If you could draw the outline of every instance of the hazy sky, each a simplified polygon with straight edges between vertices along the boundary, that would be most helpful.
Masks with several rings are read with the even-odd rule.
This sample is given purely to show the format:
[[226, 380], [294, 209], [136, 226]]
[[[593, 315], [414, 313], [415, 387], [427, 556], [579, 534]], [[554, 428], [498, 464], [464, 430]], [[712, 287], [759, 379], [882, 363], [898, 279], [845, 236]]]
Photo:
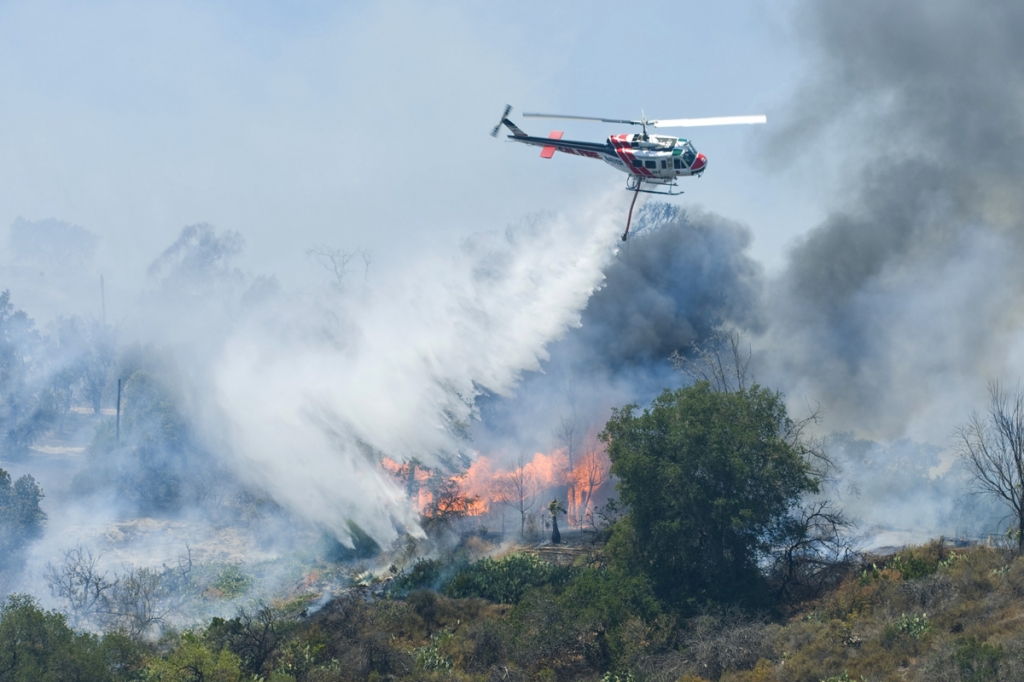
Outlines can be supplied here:
[[[540, 161], [535, 150], [488, 137], [503, 107], [614, 117], [679, 117], [767, 113], [770, 127], [782, 123], [798, 79], [810, 69], [790, 28], [790, 3], [748, 2], [651, 2], [631, 9], [618, 3], [190, 2], [1, 2], [0, 7], [0, 236], [18, 216], [31, 220], [57, 217], [100, 234], [100, 259], [112, 285], [133, 283], [185, 225], [203, 221], [243, 234], [247, 243], [243, 268], [301, 282], [310, 268], [303, 251], [314, 243], [372, 250], [376, 262], [413, 256], [424, 243], [456, 243], [468, 233], [497, 228], [536, 210], [553, 210], [622, 188], [625, 176], [603, 163], [568, 157]], [[793, 165], [766, 152], [769, 129], [746, 127], [691, 130], [691, 137], [711, 161], [705, 178], [684, 183], [683, 205], [696, 204], [752, 226], [752, 255], [772, 269], [782, 265], [786, 245], [821, 219], [820, 197], [834, 171], [826, 161]], [[558, 125], [570, 138], [601, 139], [623, 127], [569, 121]], [[526, 130], [546, 135], [553, 122], [526, 120]]]

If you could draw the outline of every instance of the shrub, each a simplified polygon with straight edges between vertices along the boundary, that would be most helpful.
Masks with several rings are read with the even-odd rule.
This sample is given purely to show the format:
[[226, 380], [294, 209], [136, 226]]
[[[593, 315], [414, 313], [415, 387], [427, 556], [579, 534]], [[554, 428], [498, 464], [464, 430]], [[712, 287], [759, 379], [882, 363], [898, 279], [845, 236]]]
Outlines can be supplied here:
[[441, 579], [443, 563], [436, 559], [420, 559], [414, 563], [410, 569], [401, 571], [394, 579], [393, 588], [401, 593], [419, 589], [436, 587]]
[[244, 573], [238, 565], [232, 564], [227, 566], [221, 571], [216, 581], [210, 586], [216, 590], [225, 598], [230, 599], [244, 594], [251, 588], [253, 581], [252, 576]]
[[513, 554], [498, 560], [486, 558], [469, 565], [458, 571], [445, 589], [446, 595], [454, 597], [477, 597], [501, 604], [517, 604], [528, 589], [550, 584], [555, 585], [564, 584], [571, 574], [571, 569], [555, 566], [532, 555]]
[[910, 638], [920, 640], [932, 629], [926, 613], [919, 616], [901, 614], [900, 618], [885, 627], [883, 634], [883, 639], [890, 641], [899, 638]]
[[976, 637], [960, 638], [956, 643], [952, 658], [953, 662], [960, 673], [961, 679], [967, 682], [984, 682], [997, 679], [1000, 659], [1002, 658], [1002, 648], [980, 642]]

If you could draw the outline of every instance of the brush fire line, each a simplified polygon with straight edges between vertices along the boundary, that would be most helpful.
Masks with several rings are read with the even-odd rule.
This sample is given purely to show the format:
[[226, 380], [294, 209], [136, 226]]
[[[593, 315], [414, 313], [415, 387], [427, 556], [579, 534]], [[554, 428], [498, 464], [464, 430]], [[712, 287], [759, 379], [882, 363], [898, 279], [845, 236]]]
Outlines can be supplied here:
[[582, 526], [591, 523], [597, 502], [606, 498], [605, 484], [609, 483], [610, 462], [604, 450], [592, 449], [575, 457], [572, 465], [565, 449], [559, 449], [549, 453], [538, 452], [520, 465], [502, 465], [496, 457], [481, 455], [463, 473], [447, 475], [413, 461], [401, 463], [386, 457], [381, 460], [381, 467], [405, 488], [409, 498], [423, 517], [449, 513], [476, 518], [507, 513], [511, 507], [518, 513], [540, 513], [551, 495], [566, 502], [567, 516], [570, 526]]

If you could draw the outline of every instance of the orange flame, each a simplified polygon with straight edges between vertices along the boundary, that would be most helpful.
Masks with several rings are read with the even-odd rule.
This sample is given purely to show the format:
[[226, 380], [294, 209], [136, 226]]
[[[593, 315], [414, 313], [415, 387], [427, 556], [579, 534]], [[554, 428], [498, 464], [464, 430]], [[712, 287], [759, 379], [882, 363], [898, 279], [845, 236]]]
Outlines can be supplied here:
[[[594, 447], [577, 456], [570, 469], [568, 456], [564, 448], [548, 453], [536, 452], [531, 459], [512, 466], [500, 466], [496, 457], [480, 455], [464, 473], [450, 477], [466, 500], [466, 515], [481, 516], [490, 513], [498, 501], [509, 503], [508, 490], [510, 481], [518, 480], [521, 488], [520, 495], [533, 498], [554, 488], [563, 488], [570, 525], [579, 525], [585, 522], [593, 512], [595, 492], [609, 479], [610, 462], [604, 450]], [[403, 484], [421, 513], [426, 513], [433, 501], [430, 484], [437, 472], [413, 463], [400, 464], [388, 458], [382, 458], [381, 467]]]

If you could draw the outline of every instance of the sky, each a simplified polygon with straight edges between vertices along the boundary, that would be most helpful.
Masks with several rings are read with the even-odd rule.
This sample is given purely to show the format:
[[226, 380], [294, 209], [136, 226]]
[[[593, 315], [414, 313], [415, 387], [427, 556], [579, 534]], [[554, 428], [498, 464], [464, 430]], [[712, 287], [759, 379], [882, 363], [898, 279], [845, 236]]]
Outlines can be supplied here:
[[[555, 210], [621, 189], [625, 177], [604, 164], [566, 156], [540, 161], [535, 150], [487, 136], [507, 102], [528, 131], [546, 134], [552, 121], [522, 121], [516, 114], [530, 110], [598, 116], [667, 118], [766, 113], [769, 126], [694, 129], [690, 138], [711, 160], [705, 177], [686, 183], [679, 205], [703, 207], [748, 224], [754, 232], [751, 253], [769, 269], [779, 269], [793, 240], [820, 219], [834, 173], [825, 162], [781, 158], [765, 143], [772, 129], [794, 115], [787, 102], [810, 67], [793, 32], [790, 2], [647, 2], [639, 13], [615, 3], [346, 2], [185, 2], [172, 4], [41, 2], [0, 2], [0, 232], [19, 217], [32, 221], [55, 217], [100, 235], [98, 256], [110, 290], [137, 288], [146, 266], [188, 225], [204, 221], [244, 236], [243, 270], [275, 274], [287, 284], [309, 282], [311, 269], [304, 252], [315, 243], [371, 252], [376, 263], [412, 260], [425, 245], [452, 243], [480, 230], [498, 229], [533, 212]], [[570, 138], [602, 140], [622, 126], [568, 121], [557, 126]]]

